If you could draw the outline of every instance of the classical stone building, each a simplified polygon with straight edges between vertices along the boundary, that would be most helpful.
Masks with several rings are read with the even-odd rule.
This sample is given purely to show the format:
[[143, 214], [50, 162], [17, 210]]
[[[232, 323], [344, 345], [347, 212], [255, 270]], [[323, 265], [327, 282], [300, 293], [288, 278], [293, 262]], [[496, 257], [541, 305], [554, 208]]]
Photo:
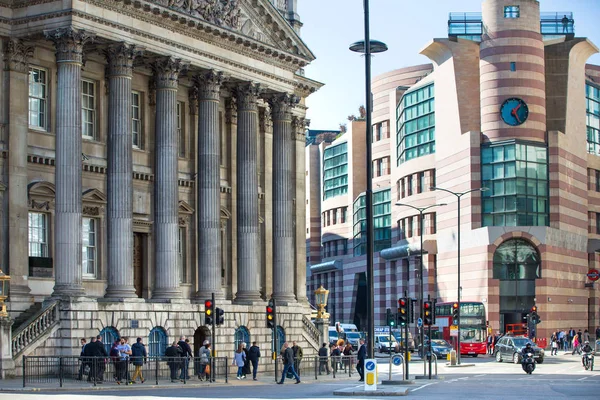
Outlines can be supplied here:
[[[196, 348], [209, 333], [203, 319], [203, 302], [214, 294], [220, 307], [225, 310], [225, 324], [217, 329], [216, 350], [230, 352], [238, 341], [257, 341], [269, 356], [270, 336], [264, 321], [265, 300], [272, 296], [279, 301], [279, 336], [299, 341], [310, 352], [318, 343], [306, 297], [304, 180], [305, 98], [322, 85], [303, 76], [303, 67], [315, 58], [300, 37], [301, 22], [296, 12], [296, 0], [109, 0], [37, 1], [2, 0], [0, 26], [4, 66], [0, 83], [0, 204], [0, 249], [2, 270], [11, 275], [8, 309], [13, 320], [11, 347], [17, 365], [22, 355], [78, 353], [78, 338], [103, 333], [106, 342], [118, 335], [144, 338], [153, 354], [159, 354], [166, 343], [179, 335], [191, 336]], [[44, 318], [44, 329], [31, 329]]]

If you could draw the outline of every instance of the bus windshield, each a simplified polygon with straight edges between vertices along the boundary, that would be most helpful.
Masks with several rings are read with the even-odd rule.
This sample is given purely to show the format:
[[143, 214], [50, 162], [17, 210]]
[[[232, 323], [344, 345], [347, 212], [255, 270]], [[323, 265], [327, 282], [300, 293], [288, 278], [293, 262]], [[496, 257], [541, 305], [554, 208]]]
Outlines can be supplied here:
[[460, 331], [461, 337], [461, 342], [466, 343], [470, 342], [475, 343], [479, 343], [485, 341], [486, 337], [486, 333], [485, 329], [474, 327], [461, 327]]

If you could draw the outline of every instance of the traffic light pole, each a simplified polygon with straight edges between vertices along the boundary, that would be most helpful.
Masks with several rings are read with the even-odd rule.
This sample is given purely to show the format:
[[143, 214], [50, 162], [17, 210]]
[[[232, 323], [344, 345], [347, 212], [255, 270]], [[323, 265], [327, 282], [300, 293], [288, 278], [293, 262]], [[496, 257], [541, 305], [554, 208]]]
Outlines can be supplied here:
[[274, 369], [275, 378], [275, 382], [278, 382], [278, 365], [277, 361], [278, 347], [277, 316], [276, 301], [273, 297], [272, 300], [274, 313], [273, 311], [273, 323], [272, 334], [273, 350], [274, 348], [273, 354], [273, 358], [275, 366]]
[[409, 381], [409, 359], [408, 361], [409, 354], [408, 343], [409, 345], [408, 334], [408, 326], [410, 321], [412, 317], [411, 315], [411, 311], [412, 299], [408, 298], [408, 290], [404, 290], [404, 295], [407, 300], [407, 305], [406, 303], [407, 311], [407, 315], [406, 322], [404, 325], [404, 333], [403, 331], [405, 345], [404, 352], [404, 357], [405, 369], [404, 367], [405, 375], [405, 380]]
[[[216, 357], [216, 317], [213, 312], [212, 319], [211, 340], [213, 357], [212, 355], [211, 360], [211, 368], [209, 376], [210, 378], [210, 382], [214, 382], [214, 375], [215, 375], [213, 371], [215, 371], [214, 366], [214, 357]], [[215, 304], [215, 296], [214, 291], [211, 296], [212, 307], [214, 311], [216, 309]]]

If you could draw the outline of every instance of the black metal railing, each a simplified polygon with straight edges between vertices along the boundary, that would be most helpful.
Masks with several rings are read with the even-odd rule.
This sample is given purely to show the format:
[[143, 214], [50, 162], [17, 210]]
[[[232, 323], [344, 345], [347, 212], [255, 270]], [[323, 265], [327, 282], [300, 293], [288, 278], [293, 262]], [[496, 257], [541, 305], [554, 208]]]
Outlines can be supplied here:
[[[39, 384], [64, 387], [88, 384], [95, 386], [104, 384], [123, 385], [145, 382], [157, 385], [173, 382], [182, 383], [205, 381], [226, 383], [231, 379], [235, 379], [237, 368], [231, 364], [232, 357], [212, 357], [207, 371], [205, 364], [201, 364], [198, 359], [178, 357], [154, 357], [138, 358], [132, 357], [127, 360], [123, 360], [101, 357], [53, 356], [23, 356], [22, 375], [23, 387]], [[317, 380], [329, 376], [335, 378], [351, 377], [357, 374], [356, 368], [357, 360], [356, 355], [345, 356], [323, 357], [314, 356], [296, 359], [294, 365], [296, 371], [302, 380], [313, 379]], [[280, 380], [284, 366], [283, 361], [279, 356], [276, 361], [266, 360], [261, 361], [261, 377], [272, 375], [276, 380]]]

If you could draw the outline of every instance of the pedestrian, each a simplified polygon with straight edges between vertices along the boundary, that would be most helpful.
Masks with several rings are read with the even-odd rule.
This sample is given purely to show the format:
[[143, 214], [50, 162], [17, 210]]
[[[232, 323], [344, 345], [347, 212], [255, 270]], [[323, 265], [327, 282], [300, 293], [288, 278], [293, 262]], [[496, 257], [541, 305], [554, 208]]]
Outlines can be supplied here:
[[494, 336], [490, 333], [487, 338], [487, 342], [486, 345], [487, 349], [487, 353], [488, 355], [492, 355], [492, 349], [494, 340]]
[[120, 354], [120, 358], [118, 363], [118, 367], [119, 365], [117, 376], [118, 374], [117, 384], [124, 382], [126, 384], [130, 384], [133, 382], [130, 380], [128, 364], [129, 366], [129, 358], [132, 353], [130, 345], [128, 343], [128, 337], [121, 337], [120, 343], [117, 347]]
[[338, 346], [332, 344], [330, 347], [331, 347], [331, 355], [330, 353], [332, 366], [335, 374], [341, 366], [340, 367], [341, 357], [341, 352]]
[[176, 341], [171, 344], [172, 345], [165, 350], [165, 357], [170, 370], [171, 382], [178, 382], [177, 378], [180, 366], [181, 358], [183, 354], [183, 350], [179, 347]]
[[114, 343], [113, 343], [109, 352], [109, 354], [113, 367], [113, 379], [119, 384], [120, 384], [119, 377], [120, 370], [120, 366], [119, 362], [121, 357], [119, 352], [118, 347], [120, 344], [120, 339], [116, 339]]
[[142, 369], [143, 365], [147, 362], [147, 352], [145, 346], [142, 341], [142, 337], [138, 337], [133, 345], [131, 349], [131, 357], [132, 363], [135, 368], [134, 374], [131, 381], [132, 383], [136, 383], [136, 379], [139, 377], [142, 384], [146, 381], [143, 376]]
[[564, 344], [565, 334], [564, 330], [560, 330], [558, 333], [558, 342], [559, 348], [561, 351], [564, 350]]
[[323, 343], [321, 348], [320, 348], [318, 353], [319, 357], [319, 375], [322, 375], [324, 368], [326, 371], [328, 376], [331, 372], [329, 367], [328, 358], [328, 353], [327, 344]]
[[580, 343], [576, 334], [573, 339], [572, 348], [572, 354], [573, 356], [576, 352], [580, 354], [580, 348], [579, 350]]
[[252, 367], [252, 373], [254, 382], [255, 381], [257, 380], [257, 374], [259, 358], [261, 357], [260, 349], [257, 345], [255, 340], [252, 344], [252, 345], [248, 351], [248, 353], [247, 357], [251, 363]]
[[[83, 375], [89, 375], [89, 370], [90, 368], [89, 363], [85, 356], [85, 349], [87, 342], [86, 338], [81, 338], [80, 342], [81, 344], [81, 349], [79, 361], [80, 362], [80, 366], [77, 380], [81, 380], [83, 379]], [[87, 373], [86, 370], [86, 366], [87, 368]]]
[[295, 342], [297, 341], [293, 341], [292, 344], [293, 344], [292, 348], [294, 359], [294, 368], [297, 375], [301, 375], [300, 365], [303, 357], [303, 351], [301, 347]]
[[561, 20], [562, 25], [563, 29], [563, 33], [567, 33], [568, 31], [569, 18], [568, 18], [565, 14]]
[[292, 375], [296, 380], [296, 384], [301, 383], [300, 377], [296, 372], [294, 367], [295, 361], [294, 352], [292, 348], [291, 349], [286, 341], [283, 345], [281, 354], [284, 364], [281, 380], [277, 384], [283, 384], [285, 380], [286, 374], [291, 370]]
[[343, 355], [344, 363], [343, 361], [344, 367], [344, 371], [345, 373], [348, 368], [348, 370], [350, 369], [350, 365], [352, 353], [352, 345], [349, 343], [347, 343], [343, 351]]
[[600, 326], [598, 326], [595, 331], [596, 341], [600, 340]]
[[357, 358], [357, 365], [356, 369], [360, 376], [359, 382], [363, 382], [364, 380], [364, 362], [366, 358], [366, 351], [365, 340], [361, 338], [359, 341], [359, 348]]
[[246, 359], [246, 355], [244, 351], [243, 352], [243, 347], [242, 343], [240, 343], [234, 355], [233, 364], [231, 365], [236, 365], [238, 368], [236, 378], [236, 379], [240, 380], [245, 378], [244, 373], [243, 371]]
[[245, 363], [243, 369], [243, 379], [244, 379], [249, 375], [251, 374], [251, 363], [248, 357], [248, 350], [246, 342], [242, 342], [242, 348], [245, 354]]
[[572, 344], [574, 336], [575, 338], [576, 332], [576, 331], [571, 327], [568, 332], [568, 345], [572, 350]]
[[551, 356], [553, 355], [557, 355], [558, 349], [558, 340], [557, 335], [553, 335], [552, 339], [551, 340]]
[[583, 333], [582, 338], [583, 343], [591, 341], [590, 340], [590, 335], [588, 329], [585, 329]]
[[85, 347], [84, 351], [84, 355], [90, 359], [91, 359], [91, 371], [87, 379], [89, 381], [93, 381], [99, 384], [102, 384], [104, 380], [105, 363], [109, 355], [104, 346], [101, 340], [101, 336], [97, 335], [94, 342], [94, 340]]
[[204, 340], [203, 345], [198, 351], [197, 357], [198, 361], [198, 368], [196, 368], [196, 372], [199, 380], [201, 381], [206, 379], [208, 381], [210, 377], [210, 373], [206, 373], [208, 368], [208, 372], [210, 372], [210, 359], [211, 355], [210, 346], [210, 340]]
[[189, 362], [190, 358], [193, 358], [193, 354], [190, 346], [185, 336], [181, 335], [179, 340], [178, 345], [183, 351], [182, 357], [185, 358], [181, 361], [182, 366], [179, 378], [181, 380], [190, 380], [189, 371]]

